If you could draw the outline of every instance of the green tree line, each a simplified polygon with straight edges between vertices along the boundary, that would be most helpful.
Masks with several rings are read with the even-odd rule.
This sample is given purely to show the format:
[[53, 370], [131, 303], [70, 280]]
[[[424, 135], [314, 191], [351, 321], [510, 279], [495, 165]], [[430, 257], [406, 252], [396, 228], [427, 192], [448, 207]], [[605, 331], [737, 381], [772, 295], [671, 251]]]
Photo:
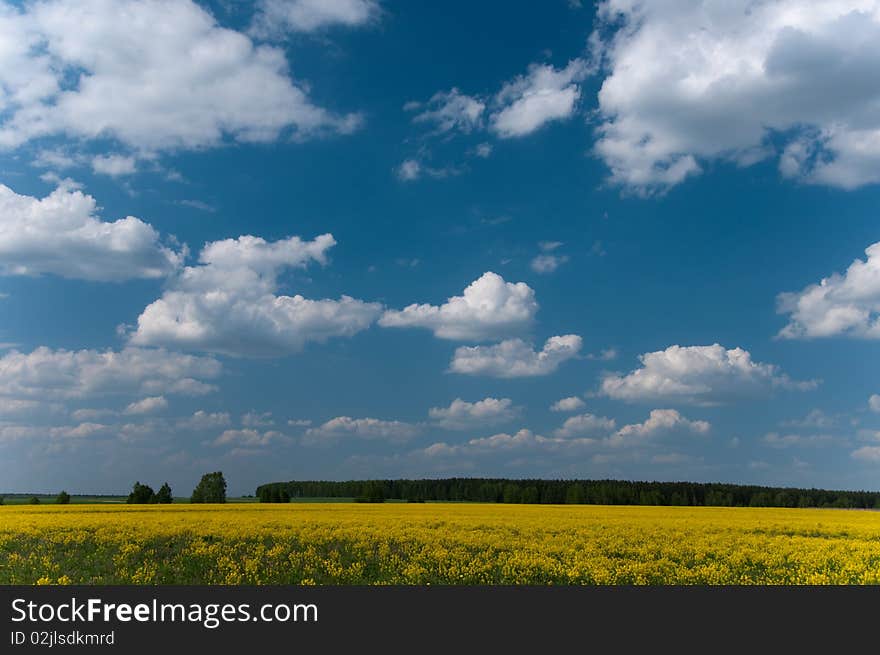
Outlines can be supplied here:
[[611, 480], [575, 480], [451, 478], [412, 480], [292, 481], [263, 484], [255, 490], [260, 502], [287, 502], [299, 498], [352, 498], [372, 502], [380, 502], [385, 499], [398, 499], [412, 502], [439, 501], [493, 502], [500, 503], [698, 506], [880, 508], [880, 492], [771, 487], [720, 483], [660, 482]]

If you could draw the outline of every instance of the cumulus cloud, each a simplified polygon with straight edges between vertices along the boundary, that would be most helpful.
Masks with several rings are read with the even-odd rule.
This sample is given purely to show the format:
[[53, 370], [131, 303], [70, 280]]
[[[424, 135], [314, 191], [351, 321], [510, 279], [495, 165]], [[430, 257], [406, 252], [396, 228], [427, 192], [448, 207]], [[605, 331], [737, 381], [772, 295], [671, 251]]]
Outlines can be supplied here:
[[474, 147], [472, 152], [475, 156], [480, 158], [485, 159], [491, 156], [493, 150], [493, 146], [487, 142], [483, 142]]
[[201, 252], [198, 265], [186, 267], [169, 284], [162, 297], [147, 306], [139, 317], [136, 331], [131, 336], [130, 342], [137, 345], [163, 345], [238, 356], [268, 356], [299, 352], [307, 342], [323, 342], [332, 337], [350, 336], [369, 327], [381, 312], [381, 305], [362, 301], [344, 295], [339, 299], [310, 300], [300, 296], [276, 295], [279, 274], [286, 268], [304, 268], [311, 262], [326, 263], [326, 251], [336, 243], [331, 234], [325, 234], [306, 242], [295, 236], [274, 242], [251, 236], [208, 243]]
[[565, 255], [542, 254], [533, 258], [530, 263], [530, 266], [533, 271], [540, 274], [546, 274], [554, 272], [563, 264], [567, 262], [569, 258]]
[[134, 174], [137, 170], [137, 165], [135, 157], [114, 154], [97, 156], [92, 159], [92, 168], [95, 173], [107, 175], [113, 177], [117, 177]]
[[213, 358], [192, 356], [160, 349], [126, 348], [120, 351], [81, 350], [77, 351], [57, 350], [41, 347], [27, 354], [13, 350], [0, 357], [0, 396], [27, 399], [78, 399], [111, 394], [178, 394], [189, 395], [211, 392], [215, 387], [203, 381], [214, 379], [220, 374], [221, 364]]
[[835, 439], [832, 435], [824, 434], [811, 434], [807, 435], [797, 434], [780, 434], [772, 431], [764, 436], [763, 441], [766, 445], [775, 448], [781, 448], [811, 446], [825, 446], [833, 443]]
[[396, 170], [396, 174], [399, 179], [403, 181], [413, 181], [418, 179], [421, 175], [422, 171], [422, 167], [419, 161], [414, 159], [405, 159]]
[[610, 361], [615, 359], [618, 354], [615, 348], [602, 349], [598, 354], [587, 354], [586, 358], [591, 360], [606, 361]]
[[880, 463], [880, 446], [863, 446], [851, 452], [851, 458], [870, 463]]
[[488, 397], [482, 400], [471, 403], [456, 397], [448, 407], [434, 407], [429, 410], [429, 416], [436, 426], [447, 429], [458, 430], [465, 430], [483, 426], [495, 425], [507, 422], [519, 416], [521, 409], [513, 405], [513, 401], [508, 398], [497, 399], [497, 398]]
[[808, 287], [799, 292], [783, 293], [778, 296], [778, 312], [789, 316], [789, 322], [779, 333], [779, 337], [791, 339], [840, 336], [869, 339], [880, 339], [880, 242], [870, 245], [865, 251], [868, 259], [854, 261], [843, 275], [835, 273]]
[[275, 442], [286, 438], [284, 434], [276, 430], [262, 431], [251, 428], [243, 429], [230, 429], [226, 430], [212, 442], [214, 446], [232, 446], [240, 448], [258, 448], [268, 446]]
[[533, 346], [520, 339], [510, 339], [491, 346], [458, 347], [449, 368], [452, 372], [470, 375], [484, 375], [493, 377], [506, 378], [541, 376], [551, 374], [564, 362], [576, 357], [582, 346], [582, 338], [576, 334], [550, 337], [540, 351], [535, 351]]
[[642, 192], [668, 188], [701, 171], [704, 164], [718, 159], [742, 166], [777, 157], [782, 175], [810, 182], [848, 188], [880, 181], [880, 119], [875, 109], [880, 96], [880, 86], [872, 72], [880, 63], [880, 10], [875, 3], [853, 0], [825, 3], [797, 0], [757, 3], [741, 0], [722, 3], [700, 0], [681, 3], [608, 0], [602, 3], [597, 16], [614, 34], [597, 49], [607, 73], [598, 95], [600, 121], [596, 151], [611, 170], [611, 182]]
[[176, 426], [179, 429], [195, 431], [202, 431], [224, 427], [229, 425], [231, 421], [230, 416], [228, 412], [207, 412], [204, 410], [197, 410], [190, 417], [182, 418], [177, 421]]
[[417, 159], [411, 158], [406, 158], [399, 166], [394, 169], [394, 173], [398, 179], [404, 182], [411, 182], [419, 179], [425, 176], [436, 179], [441, 179], [457, 175], [461, 173], [461, 169], [452, 166], [442, 167], [433, 167], [428, 165]]
[[407, 442], [420, 431], [419, 426], [399, 421], [389, 421], [372, 418], [353, 418], [346, 416], [334, 418], [315, 428], [307, 429], [303, 438], [303, 443], [309, 445], [321, 443], [333, 442], [340, 439], [352, 437], [367, 440], [382, 440], [397, 443]]
[[153, 413], [167, 408], [168, 402], [164, 396], [151, 396], [131, 403], [125, 408], [124, 413], [131, 415], [140, 415]]
[[94, 420], [110, 416], [114, 416], [117, 412], [113, 410], [105, 408], [81, 408], [71, 412], [71, 417], [77, 421], [94, 421]]
[[660, 409], [652, 411], [648, 419], [641, 423], [627, 425], [614, 432], [615, 421], [586, 414], [579, 426], [571, 418], [567, 422], [571, 428], [557, 430], [552, 437], [546, 437], [524, 428], [514, 433], [499, 433], [487, 437], [475, 438], [459, 444], [439, 442], [410, 453], [410, 458], [460, 460], [465, 458], [518, 453], [568, 459], [572, 457], [592, 454], [593, 458], [606, 459], [624, 451], [636, 454], [648, 452], [671, 436], [682, 434], [705, 435], [711, 428], [706, 421], [690, 421], [673, 410]]
[[612, 398], [629, 401], [668, 400], [698, 404], [717, 404], [739, 397], [755, 396], [778, 388], [785, 389], [808, 390], [817, 387], [817, 382], [796, 382], [780, 371], [777, 366], [752, 361], [750, 353], [740, 348], [726, 349], [717, 343], [710, 346], [670, 346], [666, 350], [647, 353], [640, 356], [642, 367], [627, 374], [607, 374], [601, 382], [601, 393]]
[[557, 69], [545, 64], [532, 64], [526, 74], [506, 83], [494, 98], [494, 108], [490, 117], [491, 129], [501, 138], [523, 137], [534, 132], [549, 122], [566, 119], [573, 115], [581, 95], [579, 83], [587, 74], [588, 68], [584, 59], [574, 59], [565, 68]]
[[106, 433], [110, 430], [110, 426], [97, 423], [83, 423], [73, 426], [68, 426], [52, 429], [52, 437], [65, 437], [80, 438], [93, 436], [93, 435]]
[[[337, 115], [313, 104], [304, 89], [292, 82], [284, 52], [279, 48], [254, 44], [247, 35], [219, 26], [210, 13], [191, 0], [49, 0], [26, 3], [22, 9], [4, 1], [0, 8], [0, 42], [5, 43], [0, 58], [0, 147], [15, 147], [34, 139], [64, 135], [77, 140], [112, 138], [141, 156], [164, 150], [209, 147], [230, 139], [241, 142], [267, 142], [288, 131], [301, 138], [322, 131], [352, 132], [360, 122], [359, 115]], [[341, 3], [300, 2], [293, 4], [330, 15]]]
[[[488, 437], [473, 439], [466, 443], [465, 449], [480, 451], [504, 450], [540, 447], [558, 443], [559, 441], [539, 435], [527, 429], [522, 429], [514, 434], [500, 433]], [[436, 454], [438, 445], [434, 443], [433, 447]]]
[[255, 412], [248, 412], [243, 415], [241, 419], [242, 425], [246, 427], [264, 427], [273, 426], [275, 422], [272, 417], [272, 413], [270, 412], [259, 413]]
[[561, 427], [554, 432], [555, 437], [565, 438], [580, 437], [589, 437], [604, 436], [613, 431], [616, 426], [616, 422], [612, 419], [601, 417], [589, 413], [585, 413], [567, 418]]
[[570, 412], [577, 411], [585, 406], [584, 401], [578, 397], [573, 396], [569, 397], [563, 398], [551, 405], [550, 410], [554, 412]]
[[[46, 403], [39, 400], [31, 400], [0, 397], [0, 419], [6, 419], [14, 417], [31, 416], [39, 413], [63, 411], [63, 405], [55, 403]], [[73, 417], [82, 420], [75, 416]]]
[[531, 260], [530, 266], [534, 272], [541, 274], [546, 274], [554, 272], [563, 264], [569, 260], [568, 255], [556, 254], [553, 253], [565, 244], [559, 241], [542, 241], [537, 244], [542, 252]]
[[873, 412], [880, 413], [880, 395], [876, 394], [872, 394], [869, 398], [868, 403], [869, 409]]
[[407, 103], [405, 109], [409, 111], [419, 111], [413, 118], [413, 122], [433, 124], [435, 133], [442, 134], [455, 130], [466, 133], [481, 127], [485, 104], [480, 99], [461, 93], [456, 87], [447, 92], [438, 92], [426, 103]]
[[367, 24], [378, 16], [380, 10], [378, 2], [374, 0], [259, 0], [250, 32], [256, 36], [265, 38], [279, 37], [286, 32], [309, 33], [335, 26], [356, 27]]
[[30, 275], [53, 274], [68, 278], [104, 281], [115, 281], [133, 278], [159, 278], [170, 274], [182, 264], [186, 250], [176, 251], [162, 244], [158, 232], [150, 225], [131, 215], [109, 223], [99, 219], [96, 199], [64, 183], [49, 195], [41, 199], [16, 193], [7, 186], [0, 184], [0, 272], [7, 275]]
[[506, 282], [501, 276], [492, 272], [486, 272], [466, 288], [461, 296], [450, 297], [444, 305], [412, 304], [399, 311], [387, 310], [378, 322], [382, 327], [422, 327], [432, 330], [436, 337], [445, 339], [481, 341], [524, 331], [531, 323], [538, 308], [533, 289], [523, 282], [513, 283]]
[[828, 415], [820, 409], [813, 409], [804, 418], [785, 421], [780, 424], [784, 426], [813, 429], [820, 428], [829, 428], [834, 427], [837, 423], [837, 419], [833, 416]]
[[651, 411], [648, 419], [641, 423], [625, 425], [610, 438], [609, 443], [614, 446], [631, 446], [640, 444], [647, 440], [678, 431], [688, 432], [700, 435], [708, 433], [711, 426], [707, 421], [699, 420], [693, 421], [686, 418], [677, 411], [670, 409], [656, 409]]
[[564, 440], [544, 437], [526, 429], [522, 429], [512, 435], [507, 433], [501, 433], [486, 437], [472, 439], [463, 444], [451, 445], [445, 442], [438, 442], [418, 451], [413, 455], [431, 458], [443, 458], [461, 456], [469, 456], [494, 453], [492, 452], [558, 447]]

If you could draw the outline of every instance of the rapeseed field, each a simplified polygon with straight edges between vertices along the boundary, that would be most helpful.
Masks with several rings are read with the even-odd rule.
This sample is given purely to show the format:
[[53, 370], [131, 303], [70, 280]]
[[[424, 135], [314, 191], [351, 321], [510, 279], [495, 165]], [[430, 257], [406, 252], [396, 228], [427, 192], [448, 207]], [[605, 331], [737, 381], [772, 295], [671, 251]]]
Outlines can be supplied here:
[[191, 584], [444, 585], [871, 584], [880, 582], [880, 513], [869, 511], [752, 508], [464, 504], [317, 504], [114, 506], [0, 506], [0, 584]]

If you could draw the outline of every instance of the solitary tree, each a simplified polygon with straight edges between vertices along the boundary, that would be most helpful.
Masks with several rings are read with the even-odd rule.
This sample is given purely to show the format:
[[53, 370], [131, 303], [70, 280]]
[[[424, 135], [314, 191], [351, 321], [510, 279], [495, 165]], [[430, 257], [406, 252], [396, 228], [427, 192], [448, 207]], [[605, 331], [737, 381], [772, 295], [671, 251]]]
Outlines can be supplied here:
[[145, 504], [154, 502], [155, 494], [153, 489], [147, 485], [142, 485], [139, 481], [134, 484], [132, 492], [128, 495], [127, 504]]
[[154, 500], [155, 503], [164, 504], [168, 504], [172, 503], [173, 499], [172, 492], [171, 488], [167, 482], [165, 482], [156, 494]]
[[196, 487], [193, 491], [190, 501], [192, 503], [226, 503], [226, 489], [227, 485], [222, 472], [215, 472], [204, 474]]
[[70, 504], [71, 496], [63, 489], [56, 498], [56, 504]]

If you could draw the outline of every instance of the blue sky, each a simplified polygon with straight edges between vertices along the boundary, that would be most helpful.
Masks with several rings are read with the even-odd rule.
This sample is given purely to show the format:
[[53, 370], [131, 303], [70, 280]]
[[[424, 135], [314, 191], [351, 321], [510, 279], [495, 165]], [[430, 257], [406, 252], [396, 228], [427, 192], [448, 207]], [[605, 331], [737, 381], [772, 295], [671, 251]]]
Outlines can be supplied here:
[[874, 2], [770, 2], [747, 11], [746, 2], [550, 3], [400, 3], [374, 0], [221, 2], [48, 0], [0, 5], [0, 204], [0, 491], [124, 492], [135, 479], [187, 493], [203, 472], [223, 469], [234, 494], [269, 480], [457, 475], [639, 478], [877, 489], [880, 455], [880, 387], [873, 373], [880, 334], [880, 250], [876, 214], [880, 176], [880, 87], [873, 72], [880, 63], [880, 9]]

